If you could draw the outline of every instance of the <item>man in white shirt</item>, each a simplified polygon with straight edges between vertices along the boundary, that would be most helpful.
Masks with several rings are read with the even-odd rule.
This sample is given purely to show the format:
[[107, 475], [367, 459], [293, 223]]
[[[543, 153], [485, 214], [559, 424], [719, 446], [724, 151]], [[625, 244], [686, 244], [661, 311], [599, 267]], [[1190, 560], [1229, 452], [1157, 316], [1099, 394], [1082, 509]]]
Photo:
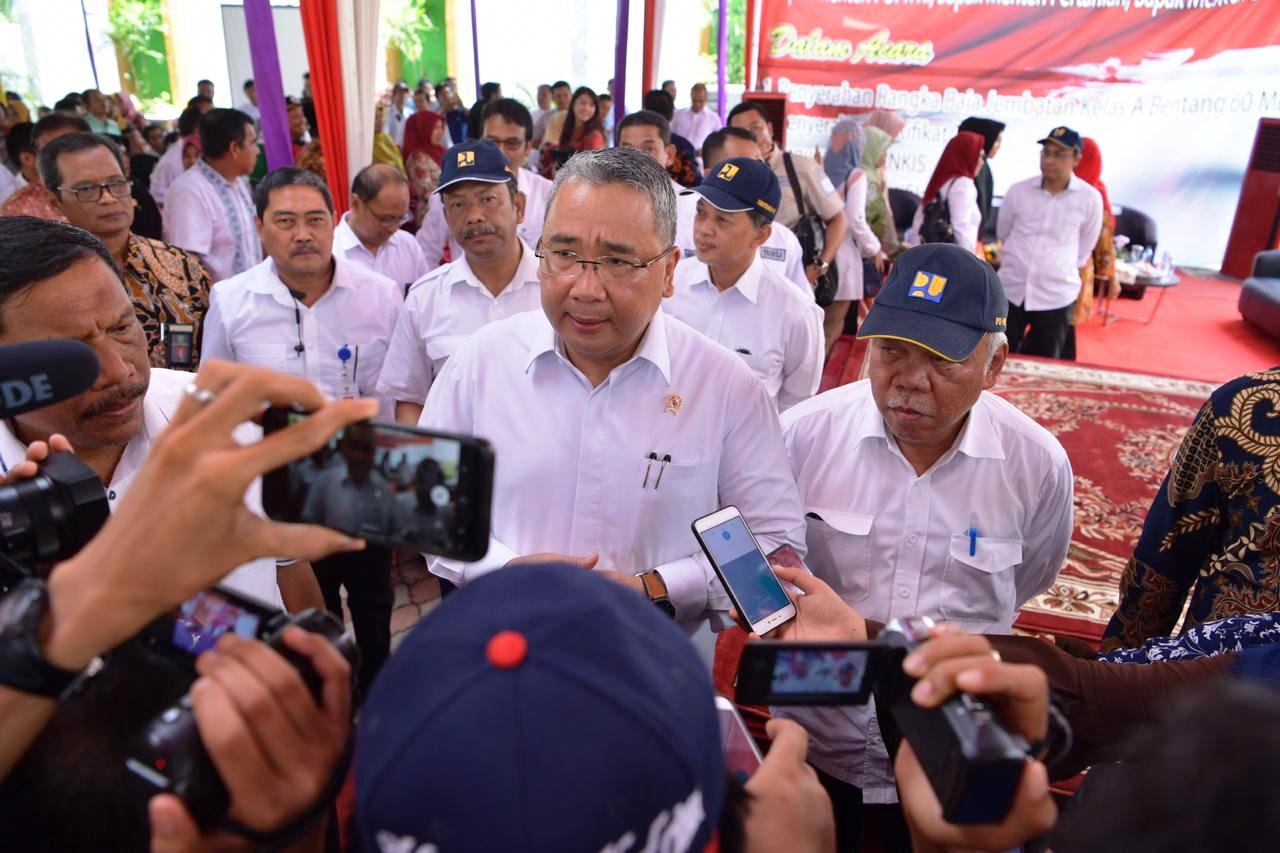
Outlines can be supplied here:
[[[513, 99], [503, 98], [486, 105], [484, 109], [482, 138], [491, 142], [500, 149], [515, 172], [518, 189], [525, 197], [524, 217], [517, 229], [518, 236], [529, 246], [536, 246], [540, 239], [551, 182], [526, 167], [528, 158], [534, 149], [532, 120], [527, 108]], [[429, 267], [433, 268], [439, 264], [446, 242], [450, 245], [451, 259], [457, 261], [463, 254], [463, 248], [450, 234], [443, 207], [438, 203], [432, 203], [416, 236]]]
[[668, 174], [653, 159], [622, 147], [577, 154], [558, 174], [549, 205], [539, 267], [543, 309], [487, 326], [472, 336], [452, 358], [431, 389], [421, 426], [475, 434], [492, 441], [497, 457], [490, 551], [476, 564], [434, 558], [429, 566], [435, 574], [460, 584], [515, 562], [562, 559], [600, 572], [649, 598], [691, 631], [711, 612], [726, 610], [730, 603], [689, 531], [692, 520], [728, 504], [738, 506], [767, 552], [787, 543], [803, 550], [801, 510], [786, 465], [775, 409], [759, 381], [736, 356], [658, 309], [670, 293], [677, 260], [675, 197]]
[[212, 281], [217, 282], [247, 271], [262, 260], [262, 248], [255, 224], [254, 205], [247, 178], [256, 165], [259, 149], [253, 120], [239, 110], [210, 110], [201, 120], [199, 129], [203, 156], [196, 164], [176, 178], [168, 188], [164, 213], [164, 241], [199, 255]]
[[409, 207], [409, 191], [407, 179], [397, 168], [384, 164], [373, 164], [362, 169], [353, 180], [350, 199], [350, 211], [344, 215], [334, 232], [334, 252], [349, 261], [389, 278], [403, 290], [429, 270], [415, 237], [400, 228], [407, 216]]
[[[1007, 303], [995, 271], [971, 252], [950, 244], [927, 244], [901, 254], [859, 334], [869, 340], [870, 378], [823, 393], [789, 410], [783, 418], [788, 455], [807, 515], [808, 567], [863, 616], [879, 621], [921, 613], [954, 622], [970, 632], [1008, 633], [1020, 605], [1052, 584], [1065, 559], [1072, 530], [1072, 471], [1066, 453], [1054, 437], [1006, 401], [990, 393], [1008, 353], [1004, 335]], [[810, 757], [836, 802], [896, 803], [896, 790], [873, 709], [864, 707], [785, 710], [811, 733]], [[851, 849], [859, 832], [860, 809], [837, 809], [839, 848]]]
[[552, 91], [550, 84], [539, 84], [536, 93], [536, 109], [531, 111], [531, 118], [535, 131], [541, 123], [545, 127], [545, 120], [553, 111]]
[[245, 100], [235, 107], [252, 118], [256, 124], [260, 122], [260, 111], [257, 100], [256, 91], [256, 86], [253, 79], [247, 79], [244, 83], [243, 88]]
[[676, 269], [673, 296], [664, 302], [663, 310], [740, 355], [762, 382], [780, 412], [812, 396], [818, 389], [823, 363], [822, 311], [811, 298], [769, 268], [758, 255], [779, 202], [780, 191], [776, 175], [759, 159], [733, 158], [720, 163], [699, 186], [685, 192], [698, 197], [695, 224], [696, 257], [683, 259]]
[[[101, 367], [91, 389], [69, 400], [14, 417], [0, 425], [0, 478], [24, 459], [28, 444], [60, 433], [69, 439], [78, 457], [96, 473], [106, 487], [109, 506], [114, 509], [133, 482], [152, 445], [171, 420], [193, 375], [149, 366], [146, 338], [112, 257], [99, 240], [81, 229], [47, 220], [0, 218], [0, 244], [6, 248], [0, 282], [0, 344], [59, 338], [79, 339], [94, 349]], [[279, 567], [269, 558], [240, 566], [222, 581], [230, 588], [271, 605], [296, 611], [322, 602], [308, 563], [298, 562]], [[237, 440], [250, 444], [261, 436], [261, 429], [246, 423], [236, 429]], [[255, 482], [244, 498], [251, 511], [262, 514], [260, 483]], [[155, 507], [157, 523], [163, 523], [163, 507]]]
[[[672, 132], [689, 139], [695, 149], [701, 149], [707, 136], [722, 127], [723, 123], [717, 113], [707, 110], [708, 95], [706, 85], [700, 82], [694, 85], [691, 90], [691, 106], [677, 111], [672, 122]], [[705, 168], [710, 169], [709, 163]]]
[[[402, 306], [401, 290], [389, 279], [332, 253], [334, 235], [333, 208], [327, 185], [312, 173], [291, 166], [269, 172], [257, 188], [258, 229], [269, 257], [248, 271], [215, 285], [210, 294], [210, 304], [205, 323], [203, 358], [248, 363], [304, 377], [331, 399], [374, 396], [389, 340]], [[382, 415], [390, 416], [390, 403], [384, 400]]]
[[178, 139], [171, 144], [160, 157], [151, 174], [149, 189], [158, 206], [163, 209], [168, 189], [174, 180], [185, 171], [183, 156], [183, 138], [197, 132], [203, 116], [212, 109], [211, 103], [202, 102], [194, 106], [188, 106], [180, 115], [177, 121]]
[[[785, 279], [794, 283], [811, 299], [813, 291], [805, 272], [802, 247], [792, 230], [774, 219], [768, 237], [758, 250], [761, 258]], [[714, 132], [707, 137], [701, 151], [707, 174], [711, 174], [722, 161], [735, 157], [744, 157], [764, 161], [753, 134], [740, 128], [726, 127]]]
[[[617, 143], [619, 147], [636, 148], [649, 156], [665, 169], [675, 156], [675, 148], [671, 141], [671, 130], [666, 118], [652, 111], [643, 110], [628, 115], [618, 124]], [[683, 195], [685, 188], [672, 179], [671, 184], [677, 198], [677, 230], [676, 243], [683, 257], [693, 257], [696, 253], [693, 224], [697, 209], [697, 195]]]
[[403, 146], [405, 126], [408, 119], [413, 113], [414, 109], [408, 101], [410, 89], [404, 82], [397, 82], [393, 88], [390, 107], [387, 109], [384, 130], [392, 139], [398, 147]]
[[999, 210], [997, 232], [1002, 244], [1000, 277], [1010, 302], [1008, 334], [1011, 352], [1059, 359], [1067, 339], [1073, 306], [1082, 286], [1079, 271], [1090, 259], [1102, 228], [1102, 201], [1099, 191], [1073, 174], [1081, 156], [1082, 142], [1078, 132], [1066, 127], [1057, 127], [1041, 141], [1041, 175], [1014, 184], [1007, 190]]
[[379, 393], [395, 401], [395, 418], [402, 423], [417, 424], [433, 382], [451, 356], [471, 334], [487, 324], [540, 307], [540, 290], [535, 253], [517, 234], [527, 201], [516, 186], [522, 170], [513, 167], [493, 142], [479, 140], [452, 147], [444, 156], [441, 180], [432, 207], [442, 209], [451, 236], [461, 245], [456, 261], [430, 273], [412, 286], [395, 330], [378, 386]]

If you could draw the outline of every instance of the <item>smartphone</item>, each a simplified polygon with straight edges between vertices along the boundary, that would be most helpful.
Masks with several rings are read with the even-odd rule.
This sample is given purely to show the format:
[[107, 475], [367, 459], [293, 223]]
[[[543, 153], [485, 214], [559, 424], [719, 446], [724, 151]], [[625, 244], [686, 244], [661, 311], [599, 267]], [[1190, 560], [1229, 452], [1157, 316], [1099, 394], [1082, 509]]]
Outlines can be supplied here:
[[[386, 547], [398, 547], [465, 561], [477, 561], [486, 554], [489, 542], [494, 455], [489, 443], [476, 437], [423, 430], [395, 423], [372, 420], [352, 425], [338, 432], [317, 452], [266, 474], [263, 479], [263, 504], [268, 517], [279, 521], [320, 524]], [[263, 425], [268, 435], [308, 417], [304, 411], [274, 407], [264, 412]]]
[[221, 636], [230, 632], [250, 639], [259, 637], [269, 623], [284, 612], [275, 607], [224, 588], [215, 586], [194, 595], [171, 612], [152, 623], [145, 631], [146, 644], [159, 650], [174, 653], [183, 658], [194, 658], [213, 648]]
[[722, 750], [727, 770], [740, 782], [745, 783], [761, 765], [763, 757], [740, 714], [732, 701], [718, 694], [715, 700], [721, 731]]
[[866, 704], [886, 655], [886, 646], [876, 643], [834, 643], [751, 641], [743, 649], [735, 691], [736, 700], [745, 705], [816, 705], [825, 706]]
[[796, 610], [786, 591], [774, 574], [764, 554], [737, 507], [729, 506], [692, 522], [693, 531], [738, 612], [756, 634], [763, 635], [795, 617]]
[[166, 355], [168, 368], [190, 368], [193, 363], [193, 352], [194, 324], [161, 323], [161, 335], [166, 347]]

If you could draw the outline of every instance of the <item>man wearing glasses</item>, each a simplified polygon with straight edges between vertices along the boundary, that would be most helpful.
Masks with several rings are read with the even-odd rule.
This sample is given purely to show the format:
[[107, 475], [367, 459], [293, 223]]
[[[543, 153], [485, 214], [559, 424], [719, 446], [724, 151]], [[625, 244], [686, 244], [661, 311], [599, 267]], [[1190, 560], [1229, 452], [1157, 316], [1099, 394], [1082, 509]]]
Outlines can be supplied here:
[[767, 552], [788, 543], [804, 555], [804, 515], [787, 465], [776, 411], [762, 384], [737, 355], [659, 311], [663, 299], [672, 295], [676, 263], [676, 197], [666, 170], [642, 151], [614, 148], [576, 154], [556, 175], [538, 254], [542, 309], [492, 324], [477, 332], [455, 353], [432, 387], [420, 426], [480, 435], [492, 442], [497, 458], [490, 547], [484, 559], [473, 564], [433, 558], [429, 566], [436, 575], [459, 584], [514, 563], [560, 559], [599, 572], [643, 595], [692, 633], [706, 617], [729, 608], [728, 599], [690, 533], [691, 521], [728, 504], [739, 508]]
[[135, 211], [131, 180], [125, 176], [121, 151], [113, 141], [100, 135], [82, 132], [64, 135], [47, 144], [39, 154], [39, 168], [52, 205], [73, 225], [88, 231], [102, 241], [122, 271], [136, 315], [146, 335], [149, 362], [152, 366], [195, 370], [199, 367], [200, 339], [211, 283], [197, 255], [160, 241], [132, 233]]
[[534, 252], [517, 234], [525, 208], [525, 198], [518, 188], [518, 171], [492, 142], [478, 139], [451, 147], [444, 155], [441, 176], [431, 207], [441, 209], [451, 238], [461, 246], [456, 261], [427, 274], [412, 285], [396, 326], [378, 384], [379, 395], [395, 400], [395, 418], [404, 424], [417, 424], [433, 382], [447, 360], [470, 335], [488, 323], [537, 309], [539, 305], [539, 280]]
[[387, 164], [373, 164], [362, 169], [353, 180], [350, 198], [350, 211], [344, 215], [334, 231], [334, 251], [349, 261], [390, 278], [404, 291], [410, 284], [429, 271], [421, 250], [412, 235], [399, 228], [407, 219], [409, 207], [409, 189], [407, 180], [402, 172]]

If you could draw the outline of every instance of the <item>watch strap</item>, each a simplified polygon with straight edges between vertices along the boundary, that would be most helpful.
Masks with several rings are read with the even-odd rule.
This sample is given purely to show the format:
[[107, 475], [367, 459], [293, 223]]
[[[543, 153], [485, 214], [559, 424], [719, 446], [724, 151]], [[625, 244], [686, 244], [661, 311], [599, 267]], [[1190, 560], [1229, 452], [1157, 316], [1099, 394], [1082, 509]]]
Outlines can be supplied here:
[[66, 670], [49, 663], [41, 649], [39, 635], [41, 623], [48, 609], [49, 602], [47, 588], [43, 580], [28, 578], [20, 582], [0, 603], [0, 684], [22, 692], [57, 699], [82, 675], [79, 671]]
[[667, 615], [674, 618], [675, 610], [671, 600], [664, 580], [656, 570], [642, 573], [638, 576], [642, 583], [645, 593], [649, 600]]

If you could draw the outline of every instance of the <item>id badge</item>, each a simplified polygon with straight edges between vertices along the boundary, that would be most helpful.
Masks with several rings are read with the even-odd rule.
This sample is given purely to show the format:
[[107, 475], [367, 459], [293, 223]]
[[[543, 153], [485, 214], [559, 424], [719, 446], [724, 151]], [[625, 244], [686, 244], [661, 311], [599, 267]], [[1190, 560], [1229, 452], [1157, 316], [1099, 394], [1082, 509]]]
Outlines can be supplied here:
[[193, 350], [194, 330], [193, 324], [169, 323], [161, 322], [161, 337], [165, 344], [167, 367], [178, 369], [188, 369], [192, 367], [194, 360]]

